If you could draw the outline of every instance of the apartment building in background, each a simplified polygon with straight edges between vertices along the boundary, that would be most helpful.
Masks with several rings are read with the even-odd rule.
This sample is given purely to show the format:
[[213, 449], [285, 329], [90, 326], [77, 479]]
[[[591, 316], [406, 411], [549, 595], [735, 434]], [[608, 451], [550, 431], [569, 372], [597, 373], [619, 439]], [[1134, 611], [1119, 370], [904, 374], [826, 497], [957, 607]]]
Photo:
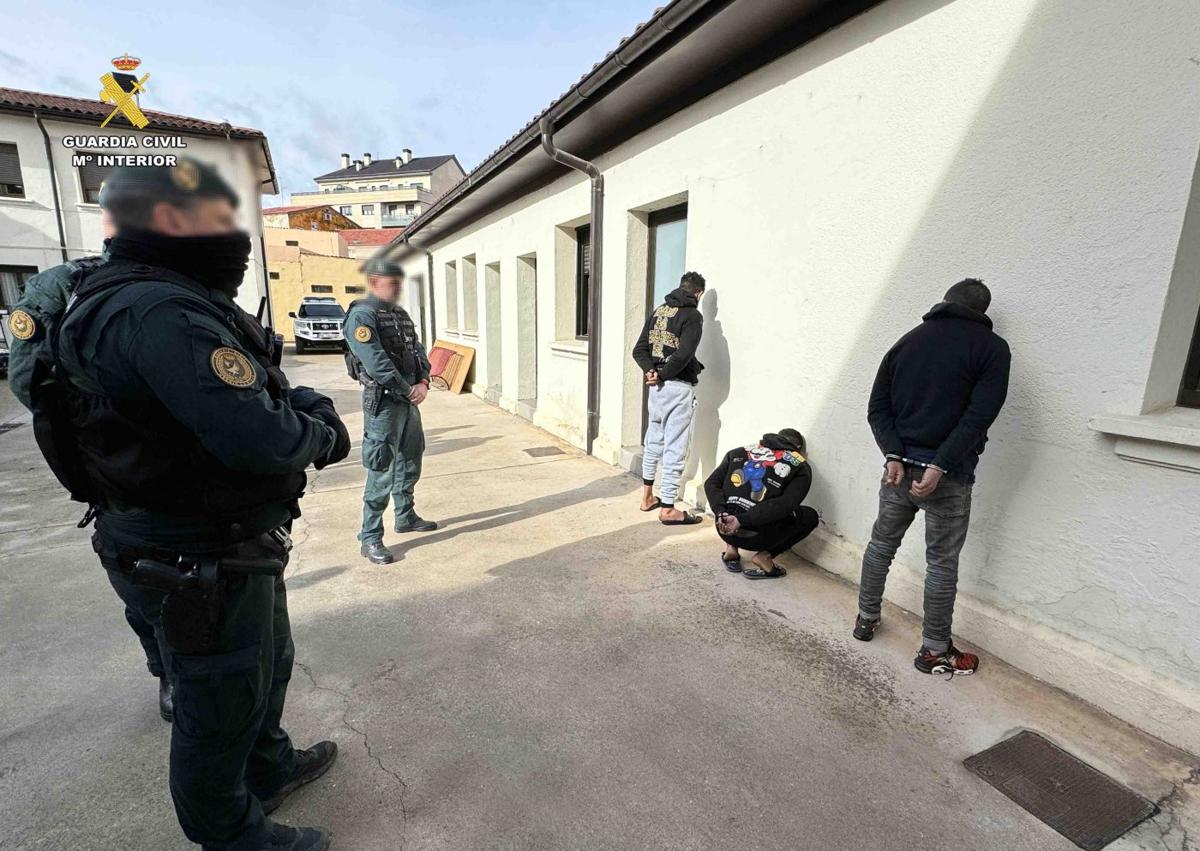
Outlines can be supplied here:
[[95, 165], [73, 166], [73, 154], [114, 152], [63, 146], [64, 137], [115, 135], [134, 137], [181, 135], [187, 140], [186, 154], [213, 165], [238, 192], [242, 205], [242, 221], [252, 237], [251, 263], [238, 297], [239, 304], [253, 314], [267, 292], [262, 244], [261, 196], [279, 193], [266, 135], [259, 130], [152, 110], [143, 98], [143, 111], [150, 123], [143, 131], [136, 130], [119, 117], [101, 132], [100, 125], [112, 111], [112, 105], [96, 100], [0, 87], [0, 311], [9, 309], [21, 295], [26, 281], [35, 274], [71, 259], [99, 253], [103, 245], [98, 202], [99, 187], [109, 170]]
[[[611, 463], [637, 470], [645, 417], [643, 377], [629, 354], [648, 312], [689, 268], [707, 277], [700, 376], [686, 496], [699, 503], [704, 480], [725, 451], [787, 426], [805, 433], [815, 472], [810, 499], [823, 524], [799, 549], [810, 561], [855, 582], [876, 512], [882, 459], [866, 422], [867, 400], [880, 358], [961, 277], [982, 277], [993, 290], [992, 318], [1014, 353], [1009, 397], [980, 462], [954, 617], [957, 636], [1176, 745], [1200, 752], [1200, 634], [1195, 630], [1200, 490], [1200, 75], [1196, 0], [1164, 0], [1158, 4], [877, 0], [667, 2], [648, 21], [406, 230], [393, 250], [415, 279], [433, 271], [418, 295], [429, 334], [476, 348], [473, 392]], [[910, 611], [921, 612], [924, 563], [919, 518], [891, 571], [887, 598]], [[603, 184], [550, 158], [544, 139], [590, 162]]]
[[466, 175], [455, 155], [439, 155], [414, 158], [410, 149], [404, 149], [394, 157], [378, 158], [365, 152], [360, 159], [351, 161], [349, 154], [341, 153], [341, 168], [314, 178], [318, 188], [312, 191], [292, 193], [290, 200], [291, 205], [328, 205], [360, 226], [366, 228], [405, 227]]

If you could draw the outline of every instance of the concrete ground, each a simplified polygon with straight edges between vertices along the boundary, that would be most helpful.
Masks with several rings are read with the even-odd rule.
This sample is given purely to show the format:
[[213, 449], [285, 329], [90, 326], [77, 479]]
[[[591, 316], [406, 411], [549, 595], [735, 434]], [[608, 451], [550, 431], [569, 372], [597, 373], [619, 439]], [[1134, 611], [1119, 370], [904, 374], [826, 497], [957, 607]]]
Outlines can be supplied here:
[[[961, 760], [1021, 728], [1035, 729], [1163, 806], [1164, 812], [1109, 848], [1181, 849], [1199, 834], [1196, 760], [985, 655], [979, 676], [948, 681], [913, 671], [920, 624], [894, 607], [871, 645], [850, 639], [855, 589], [793, 558], [786, 580], [752, 583], [721, 569], [712, 525], [669, 530], [635, 509], [638, 481], [471, 397], [434, 393], [423, 410], [429, 442], [417, 503], [443, 529], [420, 536], [388, 536], [402, 560], [383, 569], [360, 559], [355, 539], [364, 471], [353, 457], [312, 478], [287, 583], [298, 658], [284, 721], [299, 745], [332, 736], [342, 748], [339, 762], [323, 780], [297, 793], [276, 815], [282, 822], [330, 826], [339, 849], [493, 848], [1064, 849], [1075, 847], [963, 768]], [[0, 681], [0, 849], [186, 849], [173, 815], [165, 780], [169, 727], [156, 716], [155, 686], [77, 520], [80, 513], [51, 480], [34, 446], [27, 419], [1, 385], [0, 421], [23, 423], [0, 437]], [[292, 381], [332, 391], [354, 435], [362, 428], [355, 393], [337, 356], [315, 355], [292, 360]], [[525, 450], [548, 445], [564, 453], [533, 458]]]

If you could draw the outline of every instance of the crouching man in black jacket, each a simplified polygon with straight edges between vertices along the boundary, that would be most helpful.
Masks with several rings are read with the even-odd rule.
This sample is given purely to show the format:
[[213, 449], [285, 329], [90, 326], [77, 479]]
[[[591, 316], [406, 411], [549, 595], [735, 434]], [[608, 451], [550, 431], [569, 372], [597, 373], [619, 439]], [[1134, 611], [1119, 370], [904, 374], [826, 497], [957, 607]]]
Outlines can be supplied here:
[[[806, 449], [804, 437], [795, 429], [786, 429], [776, 434], [766, 434], [759, 443], [730, 451], [705, 482], [705, 490], [710, 507], [717, 515], [717, 531], [727, 546], [721, 560], [730, 572], [742, 572], [747, 579], [778, 578], [786, 575], [786, 570], [775, 563], [774, 559], [808, 536], [818, 525], [819, 519], [816, 510], [801, 504], [811, 485], [811, 470], [804, 454]], [[740, 559], [741, 549], [757, 552], [752, 560], [755, 568], [743, 570]]]
[[989, 290], [980, 280], [966, 279], [952, 286], [941, 301], [923, 317], [923, 323], [900, 339], [885, 356], [879, 368], [869, 402], [868, 421], [886, 461], [877, 518], [863, 556], [858, 615], [853, 633], [858, 640], [870, 641], [878, 627], [885, 581], [898, 547], [919, 510], [926, 512], [926, 569], [922, 646], [915, 659], [915, 668], [925, 673], [971, 674], [978, 668], [978, 656], [955, 649], [950, 638], [960, 555], [968, 530], [975, 469], [987, 439], [987, 431], [998, 415], [1006, 398], [1011, 357], [1007, 342], [992, 331], [992, 322], [985, 314], [991, 299]]

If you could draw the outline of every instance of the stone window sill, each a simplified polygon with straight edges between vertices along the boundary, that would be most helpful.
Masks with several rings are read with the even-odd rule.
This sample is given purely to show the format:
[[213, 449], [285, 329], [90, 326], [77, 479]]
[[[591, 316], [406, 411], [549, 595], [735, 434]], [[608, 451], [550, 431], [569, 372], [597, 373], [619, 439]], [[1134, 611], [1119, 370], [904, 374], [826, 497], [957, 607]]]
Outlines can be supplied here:
[[579, 358], [586, 358], [588, 353], [588, 342], [585, 340], [569, 339], [565, 340], [554, 341], [549, 344], [550, 349], [557, 354], [568, 357]]
[[1115, 437], [1114, 453], [1125, 460], [1200, 473], [1200, 409], [1174, 407], [1141, 415], [1100, 415], [1092, 418], [1089, 423], [1091, 429]]

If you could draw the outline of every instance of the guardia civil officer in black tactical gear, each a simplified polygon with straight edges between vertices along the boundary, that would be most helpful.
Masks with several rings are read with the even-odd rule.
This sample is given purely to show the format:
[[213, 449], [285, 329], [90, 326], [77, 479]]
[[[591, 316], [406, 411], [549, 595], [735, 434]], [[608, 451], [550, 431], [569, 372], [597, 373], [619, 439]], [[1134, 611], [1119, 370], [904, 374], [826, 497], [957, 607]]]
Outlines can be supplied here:
[[364, 494], [363, 524], [359, 535], [362, 555], [377, 565], [392, 563], [393, 555], [383, 544], [384, 529], [382, 519], [390, 498], [393, 503], [397, 533], [436, 530], [437, 524], [419, 517], [414, 508], [414, 488], [420, 476], [425, 442], [419, 409], [428, 392], [430, 365], [410, 315], [397, 304], [405, 272], [395, 260], [378, 256], [365, 263], [369, 296], [351, 303], [343, 324], [349, 372], [363, 384], [364, 434], [361, 459], [368, 471]]
[[118, 168], [105, 181], [100, 198], [117, 226], [108, 262], [78, 283], [58, 329], [56, 369], [33, 387], [34, 425], [43, 453], [74, 498], [90, 502], [96, 511], [94, 546], [118, 596], [153, 625], [176, 697], [170, 756], [170, 786], [178, 818], [187, 837], [209, 849], [326, 849], [331, 839], [325, 831], [274, 824], [266, 817], [292, 790], [324, 773], [337, 755], [332, 741], [297, 751], [279, 723], [294, 657], [282, 572], [290, 546], [288, 531], [306, 482], [304, 469], [336, 462], [349, 454], [349, 437], [330, 400], [309, 388], [290, 388], [278, 364], [274, 338], [233, 301], [251, 253], [249, 235], [235, 227], [236, 195], [215, 170], [188, 157], [172, 168]]
[[[48, 369], [53, 359], [48, 343], [74, 289], [86, 274], [98, 268], [107, 260], [107, 243], [116, 231], [107, 210], [101, 210], [101, 220], [105, 248], [102, 254], [77, 258], [46, 270], [32, 277], [10, 315], [10, 388], [25, 407], [32, 409], [32, 386], [41, 369]], [[152, 624], [144, 620], [136, 609], [125, 606], [125, 617], [143, 647], [149, 672], [159, 680], [158, 697], [160, 715], [168, 722], [173, 721], [173, 691], [165, 670]]]

